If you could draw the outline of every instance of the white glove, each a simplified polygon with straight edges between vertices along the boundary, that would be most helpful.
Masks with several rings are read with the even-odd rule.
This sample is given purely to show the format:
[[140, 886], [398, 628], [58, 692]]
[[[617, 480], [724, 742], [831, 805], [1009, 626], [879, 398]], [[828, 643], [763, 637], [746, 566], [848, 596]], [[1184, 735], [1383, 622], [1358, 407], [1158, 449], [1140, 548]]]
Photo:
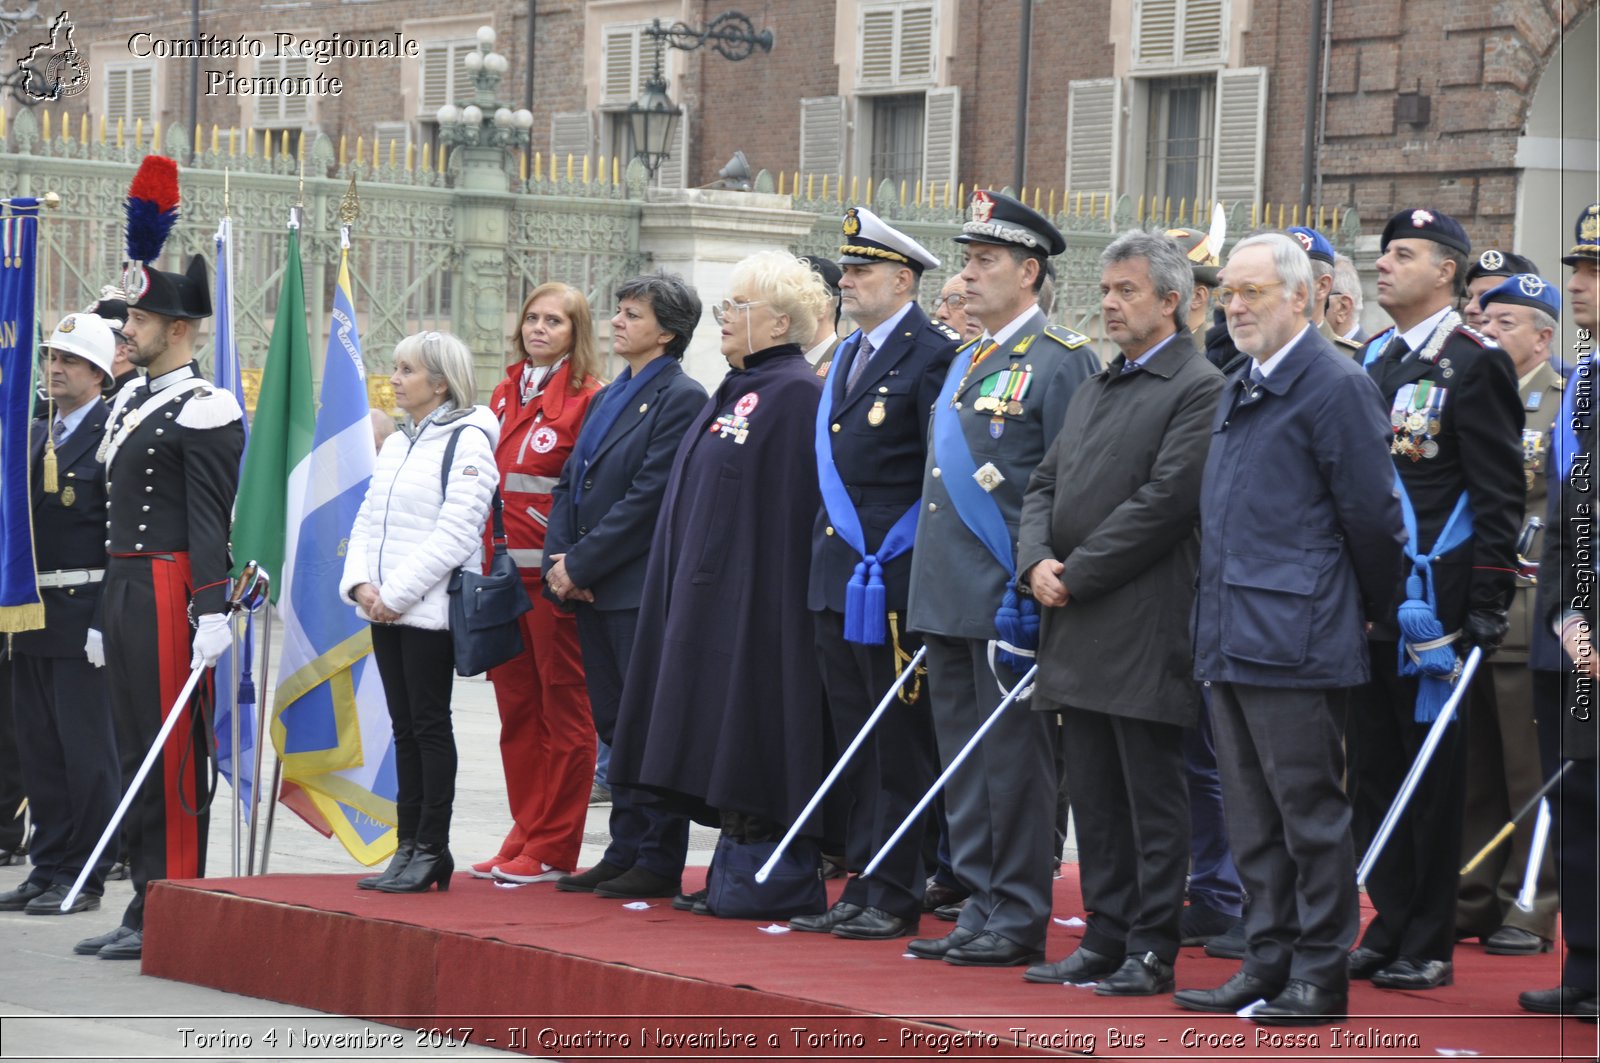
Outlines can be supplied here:
[[84, 651], [88, 661], [94, 668], [104, 668], [105, 660], [102, 632], [96, 629], [88, 628]]
[[204, 614], [200, 619], [192, 640], [191, 669], [201, 666], [210, 668], [232, 644], [232, 635], [226, 615], [220, 613]]

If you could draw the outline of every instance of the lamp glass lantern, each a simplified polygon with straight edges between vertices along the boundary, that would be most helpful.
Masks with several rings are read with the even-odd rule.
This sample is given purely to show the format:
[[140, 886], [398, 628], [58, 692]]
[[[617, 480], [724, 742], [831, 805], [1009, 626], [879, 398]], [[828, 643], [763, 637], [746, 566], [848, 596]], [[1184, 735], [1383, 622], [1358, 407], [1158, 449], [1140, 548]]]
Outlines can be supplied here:
[[667, 84], [659, 72], [659, 54], [656, 73], [647, 81], [642, 96], [628, 107], [628, 112], [635, 149], [649, 174], [653, 177], [670, 154], [677, 125], [683, 113], [681, 108], [673, 102], [667, 92]]

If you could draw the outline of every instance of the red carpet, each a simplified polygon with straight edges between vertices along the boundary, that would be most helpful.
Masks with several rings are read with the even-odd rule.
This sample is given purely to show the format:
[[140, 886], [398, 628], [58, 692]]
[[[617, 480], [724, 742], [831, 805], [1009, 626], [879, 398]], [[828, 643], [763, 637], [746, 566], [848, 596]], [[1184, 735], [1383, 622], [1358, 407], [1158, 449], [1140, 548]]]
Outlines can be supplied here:
[[[335, 1013], [371, 1018], [405, 1029], [472, 1030], [471, 1041], [557, 1058], [668, 1059], [1029, 1058], [1073, 1053], [1120, 1060], [1228, 1058], [1395, 1059], [1469, 1055], [1481, 1060], [1595, 1059], [1596, 1027], [1517, 1010], [1516, 992], [1559, 982], [1558, 957], [1490, 957], [1475, 943], [1456, 950], [1456, 985], [1429, 993], [1387, 993], [1357, 982], [1343, 1027], [1275, 1031], [1236, 1018], [1181, 1012], [1165, 997], [1115, 1001], [1079, 988], [1029, 985], [1016, 969], [965, 969], [905, 957], [904, 942], [851, 942], [806, 933], [766, 934], [758, 924], [677, 913], [663, 900], [644, 910], [539, 884], [511, 890], [458, 873], [448, 893], [398, 896], [356, 890], [352, 876], [284, 876], [155, 883], [148, 896], [143, 973]], [[1185, 948], [1177, 968], [1179, 988], [1221, 984], [1238, 966]], [[1059, 919], [1082, 914], [1071, 866], [1055, 892]], [[1053, 926], [1047, 955], [1056, 960], [1076, 946], [1081, 929]], [[926, 917], [923, 933], [942, 934], [951, 925]]]

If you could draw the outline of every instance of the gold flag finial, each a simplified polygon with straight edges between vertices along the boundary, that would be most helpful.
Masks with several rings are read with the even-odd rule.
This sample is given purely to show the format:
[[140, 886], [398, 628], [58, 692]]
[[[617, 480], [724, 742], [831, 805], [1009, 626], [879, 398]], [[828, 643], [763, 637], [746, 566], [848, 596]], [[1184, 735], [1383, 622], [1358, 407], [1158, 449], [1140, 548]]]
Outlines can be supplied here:
[[341, 199], [338, 211], [339, 222], [343, 225], [353, 225], [358, 219], [361, 213], [361, 207], [354, 175], [351, 175], [347, 189]]

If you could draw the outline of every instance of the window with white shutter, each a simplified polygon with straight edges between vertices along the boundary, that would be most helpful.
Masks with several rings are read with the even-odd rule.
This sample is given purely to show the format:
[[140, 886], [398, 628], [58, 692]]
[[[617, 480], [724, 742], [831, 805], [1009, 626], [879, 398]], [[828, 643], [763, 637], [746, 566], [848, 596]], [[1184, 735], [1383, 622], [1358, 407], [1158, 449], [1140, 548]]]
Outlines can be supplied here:
[[1211, 197], [1226, 204], [1238, 202], [1252, 203], [1260, 201], [1263, 187], [1265, 116], [1267, 93], [1267, 70], [1263, 68], [1243, 68], [1218, 72], [1216, 113], [1215, 152]]
[[1199, 65], [1213, 66], [1225, 63], [1227, 59], [1228, 0], [1135, 0], [1133, 32], [1132, 70], [1164, 70]]
[[591, 114], [586, 112], [559, 112], [552, 116], [550, 152], [559, 165], [564, 165], [568, 155], [580, 159], [591, 154], [593, 150], [593, 120]]
[[646, 25], [642, 24], [616, 24], [605, 27], [603, 41], [603, 80], [601, 102], [603, 108], [626, 107], [641, 96], [645, 83], [655, 70], [656, 40], [645, 33]]
[[253, 124], [259, 128], [303, 127], [311, 120], [310, 94], [298, 91], [297, 85], [313, 76], [311, 62], [308, 57], [291, 52], [258, 58], [256, 66], [256, 76], [272, 79], [281, 91], [256, 95]]
[[1073, 80], [1068, 85], [1066, 183], [1068, 196], [1115, 194], [1118, 190], [1122, 119], [1121, 114], [1122, 88], [1120, 78]]
[[691, 124], [690, 108], [685, 104], [681, 104], [682, 112], [673, 134], [673, 140], [668, 156], [660, 165], [654, 183], [655, 187], [671, 189], [687, 187], [689, 141]]
[[926, 95], [923, 146], [922, 176], [925, 196], [929, 188], [940, 189], [946, 184], [955, 186], [959, 155], [959, 140], [961, 111], [959, 86], [929, 90]]
[[864, 2], [861, 7], [858, 40], [857, 87], [864, 91], [894, 91], [935, 85], [937, 72], [935, 45], [937, 34], [937, 6], [924, 0], [915, 3], [896, 0], [892, 2]]
[[837, 177], [844, 169], [845, 119], [844, 98], [837, 96], [816, 98], [801, 99], [800, 171], [804, 173]]
[[477, 49], [476, 39], [465, 39], [427, 42], [422, 45], [421, 78], [417, 116], [426, 121], [434, 121], [438, 109], [445, 104], [463, 105], [469, 101], [475, 89], [473, 78], [463, 62], [467, 53]]
[[407, 122], [385, 121], [375, 123], [374, 138], [381, 162], [387, 165], [392, 148], [397, 165], [404, 165], [407, 146], [412, 143], [411, 125]]
[[120, 117], [128, 125], [141, 118], [149, 125], [155, 118], [155, 87], [156, 71], [154, 62], [116, 63], [107, 65], [104, 94], [105, 103], [103, 112], [112, 128]]
[[1148, 102], [1145, 141], [1144, 193], [1157, 203], [1187, 204], [1208, 199], [1213, 169], [1214, 103], [1217, 82], [1216, 75], [1205, 73], [1144, 81]]

